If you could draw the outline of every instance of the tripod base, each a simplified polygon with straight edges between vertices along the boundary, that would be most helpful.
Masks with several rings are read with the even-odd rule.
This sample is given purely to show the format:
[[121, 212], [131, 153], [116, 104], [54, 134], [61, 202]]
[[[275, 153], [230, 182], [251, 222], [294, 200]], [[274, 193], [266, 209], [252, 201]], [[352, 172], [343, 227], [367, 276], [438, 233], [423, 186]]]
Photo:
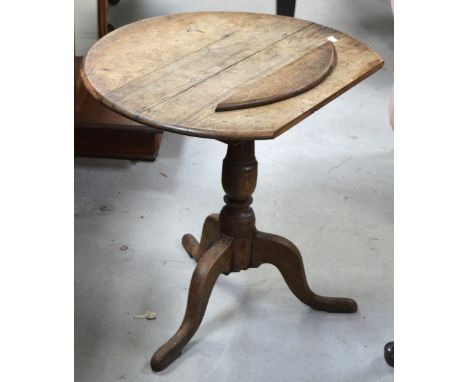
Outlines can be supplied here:
[[[200, 243], [190, 233], [183, 236], [182, 243], [189, 256], [198, 262], [191, 281], [185, 317], [180, 327], [171, 339], [166, 342], [152, 357], [151, 366], [154, 371], [162, 370], [178, 357], [181, 353], [183, 348], [194, 335], [201, 323], [213, 287], [220, 273], [229, 274], [233, 256], [233, 251], [236, 246], [235, 239], [223, 236], [219, 229], [219, 215], [213, 214], [206, 218]], [[326, 297], [315, 294], [308, 285], [300, 252], [295, 245], [288, 240], [280, 236], [256, 231], [254, 235], [251, 257], [252, 261], [249, 267], [254, 268], [266, 263], [274, 265], [282, 274], [289, 288], [298, 299], [315, 310], [324, 311], [332, 313], [356, 313], [357, 305], [354, 300], [347, 298]]]
[[223, 163], [223, 186], [226, 192], [225, 200], [226, 204], [221, 213], [208, 216], [204, 222], [200, 243], [190, 234], [183, 235], [182, 244], [187, 252], [197, 263], [190, 285], [186, 310], [182, 323], [177, 331], [151, 358], [151, 368], [155, 371], [163, 370], [181, 354], [183, 348], [196, 332], [203, 318], [211, 292], [219, 275], [257, 267], [266, 263], [274, 265], [281, 273], [289, 288], [298, 299], [315, 310], [333, 313], [353, 313], [357, 311], [356, 301], [348, 298], [326, 297], [315, 294], [308, 285], [301, 254], [295, 245], [283, 237], [258, 231], [255, 227], [255, 217], [250, 205], [252, 201], [251, 195], [255, 189], [257, 174], [257, 163], [254, 156], [254, 141], [247, 141], [238, 143], [229, 143], [227, 155]]

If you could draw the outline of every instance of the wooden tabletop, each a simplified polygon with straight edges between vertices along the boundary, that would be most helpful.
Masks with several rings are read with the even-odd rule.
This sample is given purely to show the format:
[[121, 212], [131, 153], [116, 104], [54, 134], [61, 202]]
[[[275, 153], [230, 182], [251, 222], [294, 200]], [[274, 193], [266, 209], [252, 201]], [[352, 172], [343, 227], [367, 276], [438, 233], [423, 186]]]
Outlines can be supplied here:
[[[383, 66], [383, 59], [366, 45], [336, 30], [307, 21], [288, 17], [263, 14], [210, 12], [180, 14], [150, 18], [120, 28], [100, 39], [89, 51], [80, 70], [87, 90], [108, 107], [137, 122], [180, 134], [225, 140], [271, 139], [279, 135]], [[332, 70], [322, 82], [306, 92], [284, 100], [266, 105], [231, 111], [215, 111], [218, 104], [248, 85], [271, 75], [329, 41], [334, 41], [336, 61]]]

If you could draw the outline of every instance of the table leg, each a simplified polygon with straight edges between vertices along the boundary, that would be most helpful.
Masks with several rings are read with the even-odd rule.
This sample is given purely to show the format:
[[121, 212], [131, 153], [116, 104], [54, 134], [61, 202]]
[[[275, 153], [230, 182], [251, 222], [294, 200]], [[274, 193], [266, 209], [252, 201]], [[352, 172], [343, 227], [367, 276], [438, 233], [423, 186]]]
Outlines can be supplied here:
[[182, 239], [182, 244], [188, 255], [198, 261], [203, 254], [209, 249], [209, 247], [219, 240], [221, 236], [219, 222], [219, 214], [211, 214], [206, 218], [204, 223], [200, 242], [197, 241], [193, 235], [189, 234], [185, 234]]
[[253, 244], [251, 267], [257, 267], [265, 263], [271, 264], [278, 268], [285, 280], [289, 288], [298, 299], [315, 310], [324, 311], [332, 313], [353, 313], [357, 311], [357, 305], [355, 301], [348, 298], [330, 297], [326, 297], [315, 294], [308, 285], [301, 254], [295, 245], [285, 238], [275, 235], [261, 232], [257, 232]]
[[159, 371], [164, 369], [180, 355], [183, 348], [193, 336], [199, 327], [205, 312], [210, 295], [218, 276], [229, 271], [232, 252], [231, 247], [232, 241], [223, 238], [216, 243], [201, 257], [193, 274], [190, 285], [187, 305], [185, 315], [182, 324], [172, 338], [156, 351], [151, 360], [151, 368], [155, 371]]

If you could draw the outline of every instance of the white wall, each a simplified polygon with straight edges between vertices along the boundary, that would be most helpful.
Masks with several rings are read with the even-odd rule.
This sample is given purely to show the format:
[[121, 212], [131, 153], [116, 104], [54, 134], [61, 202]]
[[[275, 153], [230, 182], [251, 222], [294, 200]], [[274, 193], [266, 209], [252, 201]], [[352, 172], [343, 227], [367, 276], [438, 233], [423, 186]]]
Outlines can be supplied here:
[[98, 38], [97, 8], [97, 0], [74, 0], [75, 29], [75, 54], [79, 56], [84, 56], [88, 50]]

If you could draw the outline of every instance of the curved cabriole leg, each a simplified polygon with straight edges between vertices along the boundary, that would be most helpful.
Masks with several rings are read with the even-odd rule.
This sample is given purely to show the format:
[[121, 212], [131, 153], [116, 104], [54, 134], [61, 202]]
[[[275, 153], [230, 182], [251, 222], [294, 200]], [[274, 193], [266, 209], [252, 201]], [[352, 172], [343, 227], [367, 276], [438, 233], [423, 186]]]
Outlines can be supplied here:
[[151, 360], [151, 370], [158, 371], [162, 370], [166, 367], [180, 355], [183, 348], [193, 336], [199, 327], [205, 312], [210, 295], [214, 285], [217, 279], [220, 274], [229, 272], [232, 254], [231, 247], [231, 241], [225, 239], [221, 239], [210, 247], [210, 249], [201, 257], [193, 274], [190, 285], [187, 306], [183, 322], [173, 337], [167, 341], [164, 345], [155, 352]]
[[200, 242], [197, 241], [193, 235], [189, 234], [185, 234], [182, 239], [182, 244], [188, 255], [198, 261], [201, 257], [209, 248], [212, 245], [219, 240], [221, 236], [220, 232], [219, 223], [219, 214], [211, 214], [206, 218], [204, 223]]
[[316, 310], [334, 313], [353, 313], [357, 311], [357, 305], [354, 300], [347, 298], [326, 297], [315, 294], [308, 286], [301, 254], [295, 245], [285, 238], [276, 235], [259, 232], [257, 232], [254, 241], [252, 255], [252, 267], [257, 267], [265, 263], [269, 263], [277, 267], [283, 276], [289, 288], [300, 301]]

